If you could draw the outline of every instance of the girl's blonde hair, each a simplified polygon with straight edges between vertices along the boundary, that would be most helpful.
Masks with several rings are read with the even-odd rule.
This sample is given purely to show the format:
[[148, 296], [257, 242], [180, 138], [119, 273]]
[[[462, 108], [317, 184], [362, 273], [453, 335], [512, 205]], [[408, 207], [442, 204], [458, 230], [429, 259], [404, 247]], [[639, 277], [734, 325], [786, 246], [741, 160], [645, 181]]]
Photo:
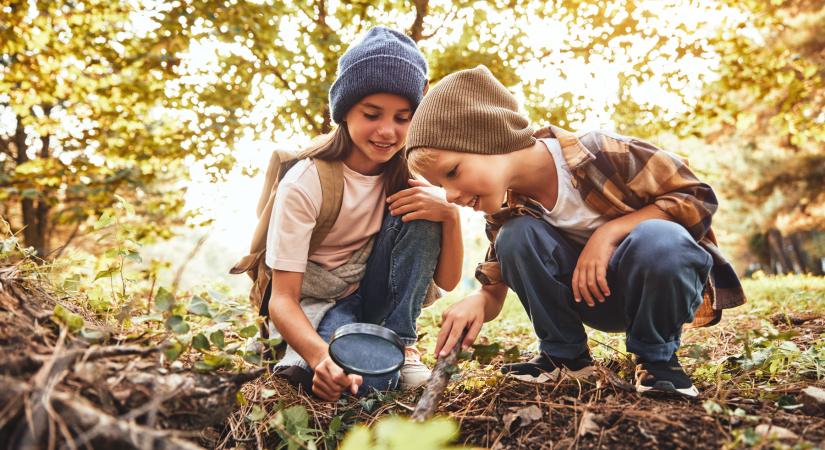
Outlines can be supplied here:
[[429, 166], [435, 162], [436, 158], [435, 150], [423, 147], [417, 147], [408, 152], [406, 156], [407, 160], [407, 164], [411, 172], [421, 176], [423, 169]]
[[[342, 161], [350, 155], [354, 145], [345, 122], [342, 122], [337, 128], [326, 134], [317, 137], [297, 156], [301, 159], [308, 158], [314, 158], [327, 161]], [[391, 195], [408, 187], [408, 182], [410, 175], [405, 157], [405, 149], [401, 148], [388, 162], [383, 164], [384, 185], [386, 195]]]

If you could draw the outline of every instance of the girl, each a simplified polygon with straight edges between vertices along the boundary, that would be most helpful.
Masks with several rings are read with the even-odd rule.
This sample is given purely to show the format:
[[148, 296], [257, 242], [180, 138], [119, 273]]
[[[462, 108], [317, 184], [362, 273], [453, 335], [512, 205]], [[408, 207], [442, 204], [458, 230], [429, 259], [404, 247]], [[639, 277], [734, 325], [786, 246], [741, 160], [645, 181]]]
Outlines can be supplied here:
[[[266, 265], [272, 269], [272, 290], [268, 308], [270, 320], [289, 346], [275, 370], [294, 382], [301, 383], [322, 399], [334, 401], [344, 392], [365, 392], [367, 387], [385, 389], [397, 387], [412, 388], [424, 383], [430, 375], [415, 349], [417, 319], [431, 280], [444, 290], [451, 290], [458, 284], [463, 254], [458, 209], [435, 194], [427, 183], [411, 180], [402, 151], [410, 121], [427, 87], [427, 63], [411, 38], [388, 28], [372, 28], [360, 42], [349, 48], [339, 61], [337, 78], [330, 90], [330, 110], [338, 128], [301, 154], [302, 159], [286, 173], [279, 185], [267, 235]], [[405, 364], [398, 373], [382, 377], [363, 377], [346, 373], [329, 358], [327, 341], [337, 327], [352, 322], [380, 323], [396, 332], [407, 346]], [[340, 212], [328, 234], [313, 255], [307, 255], [311, 233], [317, 221], [322, 194], [315, 160], [343, 162], [344, 191]]]

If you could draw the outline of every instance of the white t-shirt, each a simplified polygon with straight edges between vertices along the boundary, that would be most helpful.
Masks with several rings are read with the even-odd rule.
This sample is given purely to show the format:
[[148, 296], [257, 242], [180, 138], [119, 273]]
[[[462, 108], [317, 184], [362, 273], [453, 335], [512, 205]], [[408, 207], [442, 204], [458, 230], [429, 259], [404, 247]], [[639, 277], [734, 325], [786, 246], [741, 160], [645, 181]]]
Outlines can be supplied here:
[[305, 272], [308, 259], [314, 262], [326, 270], [332, 270], [347, 262], [353, 252], [359, 249], [380, 229], [385, 208], [385, 196], [382, 175], [368, 176], [357, 173], [344, 165], [344, 189], [340, 213], [327, 236], [313, 255], [307, 256], [312, 232], [320, 212], [322, 195], [320, 179], [314, 162], [308, 159], [297, 162], [285, 175], [278, 188], [268, 231], [265, 262], [272, 269], [295, 272]]
[[561, 231], [568, 238], [581, 245], [585, 244], [594, 231], [608, 220], [585, 203], [580, 193], [574, 186], [572, 182], [572, 174], [563, 155], [560, 144], [557, 139], [549, 138], [547, 139], [539, 139], [549, 150], [555, 163], [558, 181], [558, 194], [555, 206], [549, 212], [545, 207], [543, 216], [546, 221]]

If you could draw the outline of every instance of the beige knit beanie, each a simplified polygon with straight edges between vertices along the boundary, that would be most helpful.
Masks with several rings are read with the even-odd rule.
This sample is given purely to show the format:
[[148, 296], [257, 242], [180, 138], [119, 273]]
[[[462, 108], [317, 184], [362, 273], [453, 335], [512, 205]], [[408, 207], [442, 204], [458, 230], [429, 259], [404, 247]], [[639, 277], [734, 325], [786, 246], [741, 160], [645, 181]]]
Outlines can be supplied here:
[[504, 154], [535, 144], [534, 131], [527, 118], [519, 113], [516, 99], [493, 75], [483, 64], [475, 68], [456, 72], [445, 77], [429, 90], [415, 112], [409, 128], [407, 140], [407, 152], [416, 148], [424, 147], [480, 154]]

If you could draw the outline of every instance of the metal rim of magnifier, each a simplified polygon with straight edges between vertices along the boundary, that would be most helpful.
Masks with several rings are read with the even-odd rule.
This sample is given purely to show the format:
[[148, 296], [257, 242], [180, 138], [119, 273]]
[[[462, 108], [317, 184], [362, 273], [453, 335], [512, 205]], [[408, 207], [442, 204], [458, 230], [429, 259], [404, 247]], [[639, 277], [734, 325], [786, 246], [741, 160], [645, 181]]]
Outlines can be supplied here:
[[[353, 323], [344, 325], [335, 330], [330, 340], [329, 347], [329, 353], [332, 360], [337, 364], [348, 372], [371, 376], [388, 374], [400, 369], [404, 362], [404, 345], [401, 339], [395, 332], [380, 325], [365, 323]], [[375, 339], [380, 339], [389, 342], [398, 349], [401, 356], [399, 363], [393, 366], [383, 370], [369, 370], [352, 366], [341, 361], [336, 354], [334, 345], [335, 341], [345, 336], [350, 336], [352, 335], [365, 335]]]

